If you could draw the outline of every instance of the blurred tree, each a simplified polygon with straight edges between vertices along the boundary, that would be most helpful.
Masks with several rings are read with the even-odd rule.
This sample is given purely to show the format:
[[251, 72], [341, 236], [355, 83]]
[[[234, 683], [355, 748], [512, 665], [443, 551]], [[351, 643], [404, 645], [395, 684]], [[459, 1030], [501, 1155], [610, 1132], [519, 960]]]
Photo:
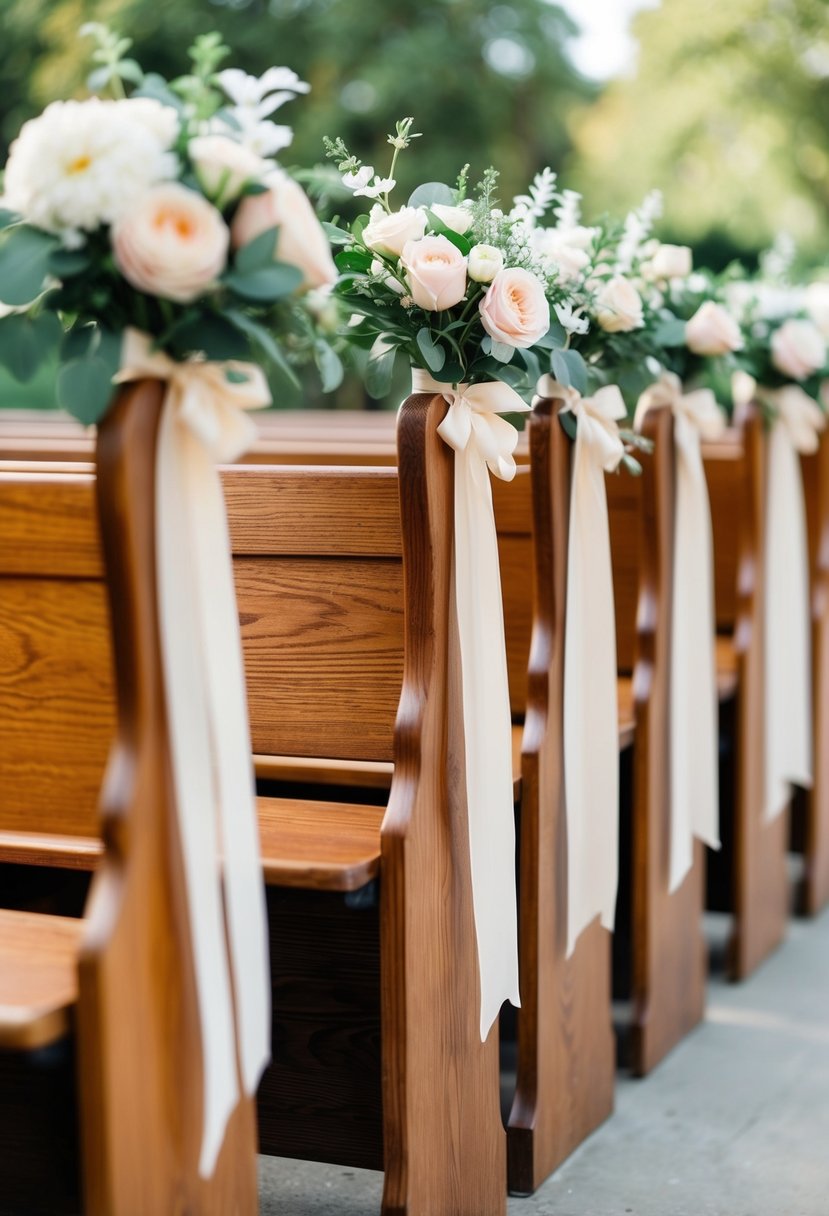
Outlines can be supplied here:
[[308, 166], [323, 159], [321, 136], [341, 134], [357, 153], [380, 168], [388, 162], [385, 135], [397, 118], [413, 113], [423, 138], [401, 166], [401, 190], [406, 191], [423, 179], [454, 180], [465, 160], [472, 162], [472, 181], [491, 161], [501, 169], [504, 199], [525, 188], [530, 176], [545, 163], [558, 167], [570, 145], [565, 116], [574, 103], [592, 96], [596, 88], [581, 77], [569, 61], [566, 44], [576, 29], [560, 8], [544, 0], [379, 0], [184, 0], [167, 4], [154, 0], [3, 0], [3, 38], [0, 42], [0, 135], [6, 146], [24, 119], [53, 98], [81, 92], [88, 67], [88, 44], [75, 35], [85, 20], [103, 20], [135, 39], [135, 55], [147, 69], [174, 75], [185, 70], [185, 50], [198, 32], [217, 27], [233, 50], [233, 63], [257, 74], [273, 63], [290, 65], [312, 84], [312, 94], [284, 108], [279, 118], [295, 127], [295, 142], [282, 160]]
[[600, 209], [631, 205], [656, 184], [665, 190], [666, 210], [661, 234], [689, 243], [703, 243], [710, 262], [720, 264], [735, 254], [767, 245], [778, 230], [787, 230], [810, 251], [823, 255], [829, 228], [829, 35], [826, 0], [664, 0], [659, 9], [640, 13], [633, 26], [641, 47], [637, 76], [612, 83], [596, 104], [573, 120], [577, 153], [573, 166], [577, 182]]

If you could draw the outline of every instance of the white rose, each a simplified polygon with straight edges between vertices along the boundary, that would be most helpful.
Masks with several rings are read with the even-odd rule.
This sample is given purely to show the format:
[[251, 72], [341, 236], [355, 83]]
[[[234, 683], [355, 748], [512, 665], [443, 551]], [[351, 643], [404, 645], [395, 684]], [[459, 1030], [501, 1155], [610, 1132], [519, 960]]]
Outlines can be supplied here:
[[688, 278], [692, 271], [692, 250], [688, 247], [669, 244], [660, 244], [653, 254], [650, 260], [642, 269], [646, 277], [658, 281], [663, 280]]
[[183, 303], [195, 299], [214, 283], [225, 267], [229, 240], [229, 232], [218, 210], [200, 194], [177, 183], [162, 183], [141, 194], [122, 215], [112, 229], [112, 244], [116, 263], [127, 281], [138, 290], [154, 296]]
[[445, 226], [460, 235], [466, 234], [472, 223], [472, 216], [469, 208], [462, 206], [453, 206], [435, 203], [431, 205], [430, 209]]
[[394, 276], [389, 273], [385, 264], [378, 259], [373, 259], [371, 263], [370, 270], [371, 274], [382, 280], [385, 286], [399, 295], [403, 295], [405, 290], [404, 286]]
[[805, 304], [811, 318], [821, 332], [824, 338], [829, 339], [829, 281], [815, 281], [807, 288], [805, 296]]
[[773, 332], [770, 342], [772, 363], [783, 375], [791, 377], [796, 380], [804, 380], [824, 366], [826, 362], [827, 353], [826, 344], [820, 332], [812, 321], [804, 319], [790, 319]]
[[628, 332], [643, 326], [643, 306], [641, 297], [631, 282], [622, 276], [615, 276], [600, 289], [596, 301], [596, 320], [602, 329], [609, 333]]
[[369, 222], [363, 230], [363, 241], [369, 249], [381, 254], [399, 257], [408, 241], [420, 239], [425, 234], [427, 218], [424, 210], [420, 208], [404, 207], [389, 215], [380, 204], [375, 204], [371, 209]]
[[238, 198], [247, 183], [262, 177], [267, 168], [262, 159], [241, 144], [226, 136], [215, 134], [199, 136], [191, 140], [188, 150], [197, 179], [208, 197], [221, 209]]
[[491, 283], [495, 276], [504, 267], [504, 258], [502, 252], [494, 246], [483, 244], [479, 244], [472, 247], [468, 256], [468, 275], [471, 280], [481, 283]]
[[587, 229], [569, 229], [564, 232], [553, 229], [539, 229], [533, 229], [530, 237], [531, 245], [543, 260], [545, 266], [556, 271], [560, 280], [565, 283], [578, 279], [589, 264], [590, 258], [580, 242], [579, 232], [591, 232]]
[[686, 324], [685, 331], [685, 343], [692, 352], [704, 356], [717, 356], [742, 349], [743, 343], [739, 325], [727, 310], [713, 301], [705, 301]]

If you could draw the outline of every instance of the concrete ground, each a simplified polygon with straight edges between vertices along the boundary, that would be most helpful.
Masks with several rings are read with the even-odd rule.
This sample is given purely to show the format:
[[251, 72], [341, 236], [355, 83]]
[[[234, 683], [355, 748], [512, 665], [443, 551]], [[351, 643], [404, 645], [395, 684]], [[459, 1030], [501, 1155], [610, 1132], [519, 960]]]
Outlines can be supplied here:
[[[619, 1077], [616, 1113], [531, 1199], [510, 1199], [508, 1216], [829, 1216], [829, 913], [814, 922], [792, 921], [788, 942], [747, 982], [738, 986], [711, 979], [706, 1021], [645, 1081]], [[261, 1216], [369, 1216], [379, 1213], [382, 1179], [378, 1173], [284, 1160], [261, 1158]]]

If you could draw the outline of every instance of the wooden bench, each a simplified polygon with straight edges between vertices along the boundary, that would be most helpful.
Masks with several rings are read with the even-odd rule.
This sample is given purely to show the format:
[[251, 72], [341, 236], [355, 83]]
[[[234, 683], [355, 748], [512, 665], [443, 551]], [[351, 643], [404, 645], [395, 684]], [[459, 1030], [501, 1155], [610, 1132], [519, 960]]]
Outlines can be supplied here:
[[[498, 1110], [498, 1052], [496, 1035], [481, 1045], [464, 808], [447, 789], [446, 722], [451, 712], [447, 650], [450, 558], [451, 453], [435, 434], [442, 402], [412, 398], [401, 421], [401, 470], [236, 470], [225, 477], [245, 649], [254, 748], [261, 755], [395, 763], [387, 810], [302, 800], [259, 803], [272, 934], [276, 1061], [259, 1090], [262, 1150], [386, 1167], [384, 1211], [419, 1213], [454, 1210], [468, 1215], [504, 1211], [505, 1148]], [[45, 473], [0, 476], [0, 652], [9, 656], [0, 677], [0, 718], [17, 724], [0, 751], [0, 783], [15, 796], [1, 807], [4, 855], [21, 861], [48, 860], [88, 866], [98, 843], [93, 798], [103, 763], [100, 744], [113, 730], [105, 602], [90, 475]], [[77, 756], [79, 776], [66, 794], [66, 754]], [[379, 873], [379, 908], [364, 881]]]
[[671, 666], [676, 460], [671, 411], [663, 409], [647, 414], [643, 431], [653, 444], [653, 453], [640, 455], [644, 475], [638, 478], [614, 474], [607, 479], [613, 561], [618, 662], [621, 676], [632, 680], [635, 721], [633, 754], [623, 758], [620, 798], [622, 812], [620, 891], [614, 947], [615, 991], [631, 1000], [629, 1061], [635, 1075], [645, 1076], [701, 1019], [704, 1011], [707, 959], [702, 927], [705, 876], [703, 846], [695, 842], [691, 869], [677, 890], [669, 893], [669, 862], [671, 819], [670, 755], [671, 723]]
[[709, 854], [708, 907], [732, 914], [733, 928], [728, 947], [727, 969], [734, 980], [747, 977], [785, 937], [790, 903], [790, 893], [786, 859], [789, 830], [789, 810], [767, 823], [763, 815], [764, 684], [763, 629], [763, 569], [765, 494], [765, 440], [761, 418], [753, 410], [722, 440], [702, 445], [711, 504], [715, 559], [715, 599], [719, 641], [718, 660], [723, 677], [720, 717], [721, 750], [726, 749], [721, 771], [720, 800], [722, 851]]

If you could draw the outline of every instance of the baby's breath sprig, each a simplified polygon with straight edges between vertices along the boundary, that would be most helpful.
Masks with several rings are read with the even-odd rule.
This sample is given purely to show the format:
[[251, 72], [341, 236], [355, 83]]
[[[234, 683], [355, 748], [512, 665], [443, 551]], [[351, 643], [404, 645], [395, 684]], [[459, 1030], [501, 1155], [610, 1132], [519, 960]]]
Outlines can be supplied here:
[[356, 173], [362, 165], [362, 161], [350, 153], [342, 138], [338, 137], [334, 140], [327, 136], [323, 136], [323, 144], [326, 155], [329, 159], [336, 161], [339, 172], [343, 174]]

